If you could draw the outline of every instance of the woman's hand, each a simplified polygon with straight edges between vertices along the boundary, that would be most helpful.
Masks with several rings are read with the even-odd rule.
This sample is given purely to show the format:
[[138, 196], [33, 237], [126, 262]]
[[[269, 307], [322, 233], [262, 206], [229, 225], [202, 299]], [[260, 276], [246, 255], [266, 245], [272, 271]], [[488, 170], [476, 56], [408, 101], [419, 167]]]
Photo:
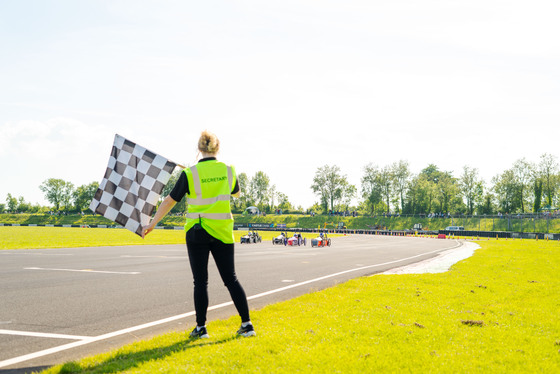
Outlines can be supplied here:
[[151, 232], [162, 218], [174, 207], [177, 202], [169, 196], [167, 196], [160, 205], [154, 217], [148, 226], [142, 226], [142, 238], [144, 239], [147, 234]]
[[142, 231], [142, 238], [144, 239], [147, 234], [151, 232], [154, 228], [155, 227], [151, 224], [147, 226], [143, 226]]

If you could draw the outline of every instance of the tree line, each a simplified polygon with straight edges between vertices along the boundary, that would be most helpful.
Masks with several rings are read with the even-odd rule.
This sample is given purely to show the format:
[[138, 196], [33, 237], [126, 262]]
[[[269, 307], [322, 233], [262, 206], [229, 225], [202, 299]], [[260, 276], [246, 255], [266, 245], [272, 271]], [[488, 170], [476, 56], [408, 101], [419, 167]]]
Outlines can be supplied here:
[[[346, 177], [337, 166], [325, 166], [318, 169], [311, 188], [321, 200], [321, 209], [340, 210], [356, 209], [362, 213], [370, 215], [379, 214], [495, 214], [499, 213], [508, 214], [539, 212], [543, 210], [557, 210], [560, 198], [560, 169], [556, 156], [544, 153], [536, 164], [523, 159], [516, 160], [510, 168], [493, 177], [489, 185], [480, 177], [478, 169], [464, 166], [460, 175], [456, 177], [450, 172], [441, 170], [434, 164], [429, 165], [417, 174], [412, 173], [407, 161], [402, 160], [383, 167], [370, 163], [363, 168], [360, 195], [356, 195], [356, 188], [346, 182]], [[350, 207], [348, 202], [357, 197], [359, 202], [357, 207]]]
[[[348, 181], [347, 177], [337, 165], [327, 165], [317, 168], [310, 187], [319, 200], [305, 208], [305, 212], [321, 213], [350, 211], [365, 215], [390, 214], [508, 214], [538, 212], [543, 210], [555, 210], [560, 202], [560, 167], [556, 157], [545, 152], [535, 164], [523, 158], [515, 161], [510, 168], [494, 176], [488, 185], [480, 176], [476, 168], [464, 166], [459, 176], [454, 176], [452, 172], [440, 170], [436, 165], [430, 164], [415, 175], [411, 170], [408, 161], [402, 160], [383, 167], [370, 162], [363, 169], [359, 188]], [[6, 204], [0, 204], [0, 213], [6, 212], [38, 213], [49, 212], [86, 213], [98, 187], [97, 181], [76, 187], [73, 183], [51, 177], [38, 186], [52, 207], [44, 207], [26, 202], [24, 198], [7, 195]], [[240, 197], [232, 199], [232, 211], [242, 213], [247, 207], [254, 206], [267, 213], [281, 212], [285, 213], [304, 212], [304, 207], [296, 207], [289, 201], [289, 197], [277, 189], [265, 172], [259, 170], [251, 177], [244, 173], [238, 174], [238, 181], [241, 191]], [[176, 170], [162, 192], [162, 197], [168, 196], [182, 171]], [[172, 213], [184, 213], [187, 208], [185, 198], [173, 208]]]
[[32, 204], [26, 201], [23, 196], [16, 197], [8, 193], [6, 199], [6, 204], [0, 204], [0, 213], [8, 212], [9, 213], [48, 213], [46, 212], [57, 213], [61, 212], [70, 213], [79, 213], [87, 211], [92, 200], [99, 186], [98, 182], [94, 182], [76, 187], [72, 182], [54, 178], [49, 178], [42, 183], [38, 188], [44, 193], [45, 199], [53, 205], [50, 207], [37, 204]]
[[[237, 174], [237, 181], [241, 190], [239, 198], [233, 198], [231, 202], [232, 211], [235, 213], [242, 213], [246, 208], [254, 206], [258, 207], [260, 211], [269, 213], [278, 210], [284, 213], [299, 212], [304, 211], [301, 206], [296, 208], [290, 202], [287, 195], [277, 190], [276, 185], [272, 184], [269, 176], [264, 171], [258, 171], [251, 177], [244, 173]], [[172, 175], [169, 182], [164, 188], [162, 192], [162, 197], [166, 196], [170, 193], [183, 170], [176, 170]], [[184, 213], [187, 209], [186, 199], [184, 198], [171, 209], [171, 213]]]

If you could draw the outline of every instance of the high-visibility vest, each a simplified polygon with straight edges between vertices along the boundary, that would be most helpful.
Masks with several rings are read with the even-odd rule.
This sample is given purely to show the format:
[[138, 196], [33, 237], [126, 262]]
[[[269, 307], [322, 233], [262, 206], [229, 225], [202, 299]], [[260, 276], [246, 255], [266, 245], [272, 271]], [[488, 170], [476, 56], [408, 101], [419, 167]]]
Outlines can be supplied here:
[[185, 231], [190, 230], [195, 224], [199, 223], [209, 234], [225, 243], [229, 244], [234, 243], [233, 228], [233, 218], [230, 205], [230, 197], [234, 185], [235, 187], [236, 176], [234, 168], [216, 160], [207, 160], [185, 169], [188, 182], [189, 190], [187, 197], [188, 208], [186, 216]]

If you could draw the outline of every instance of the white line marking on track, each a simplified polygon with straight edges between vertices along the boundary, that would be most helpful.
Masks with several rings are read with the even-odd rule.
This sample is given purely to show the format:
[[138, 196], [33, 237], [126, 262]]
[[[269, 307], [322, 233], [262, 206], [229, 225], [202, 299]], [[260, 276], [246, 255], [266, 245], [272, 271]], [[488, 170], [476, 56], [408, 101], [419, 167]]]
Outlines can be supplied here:
[[184, 256], [176, 256], [158, 255], [122, 255], [119, 257], [124, 258], [162, 258], [179, 259], [183, 259], [187, 257], [186, 255]]
[[58, 253], [47, 253], [35, 252], [31, 253], [27, 252], [19, 252], [13, 251], [15, 252], [2, 252], [2, 254], [7, 255], [31, 255], [35, 256], [36, 255], [55, 256], [74, 256], [74, 254]]
[[[104, 340], [132, 332], [181, 319], [195, 315], [195, 311], [190, 312], [174, 316], [140, 325], [93, 337], [44, 350], [2, 361], [0, 361], [0, 368], [63, 351], [77, 347]], [[439, 252], [452, 249], [462, 245], [459, 241], [456, 246], [451, 248], [436, 250], [401, 259], [373, 265], [364, 266], [327, 275], [291, 285], [250, 296], [246, 299], [251, 300], [270, 295], [290, 289], [353, 272], [394, 264]], [[233, 305], [232, 301], [208, 307], [209, 311], [214, 310]]]
[[27, 267], [23, 269], [26, 270], [34, 270], [55, 271], [80, 272], [95, 273], [112, 274], [116, 274], [133, 275], [142, 274], [139, 272], [127, 272], [107, 271], [103, 271], [88, 269], [70, 269], [50, 268], [28, 267]]
[[87, 339], [92, 337], [58, 334], [48, 333], [28, 332], [24, 331], [6, 330], [0, 329], [0, 335], [7, 335], [28, 336], [32, 337], [51, 338], [63, 339], [76, 340], [82, 340]]

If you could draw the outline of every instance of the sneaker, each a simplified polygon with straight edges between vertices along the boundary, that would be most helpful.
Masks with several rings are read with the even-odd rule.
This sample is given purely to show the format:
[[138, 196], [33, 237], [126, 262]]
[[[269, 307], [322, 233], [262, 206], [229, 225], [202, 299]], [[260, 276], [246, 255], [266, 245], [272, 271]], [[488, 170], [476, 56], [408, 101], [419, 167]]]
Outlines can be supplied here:
[[198, 331], [196, 326], [190, 334], [190, 337], [193, 338], [201, 338], [205, 339], [209, 338], [206, 327], [199, 328], [201, 329], [199, 330]]
[[241, 327], [237, 332], [238, 335], [245, 337], [256, 336], [256, 332], [255, 332], [252, 324], [250, 324], [245, 327], [241, 326]]

